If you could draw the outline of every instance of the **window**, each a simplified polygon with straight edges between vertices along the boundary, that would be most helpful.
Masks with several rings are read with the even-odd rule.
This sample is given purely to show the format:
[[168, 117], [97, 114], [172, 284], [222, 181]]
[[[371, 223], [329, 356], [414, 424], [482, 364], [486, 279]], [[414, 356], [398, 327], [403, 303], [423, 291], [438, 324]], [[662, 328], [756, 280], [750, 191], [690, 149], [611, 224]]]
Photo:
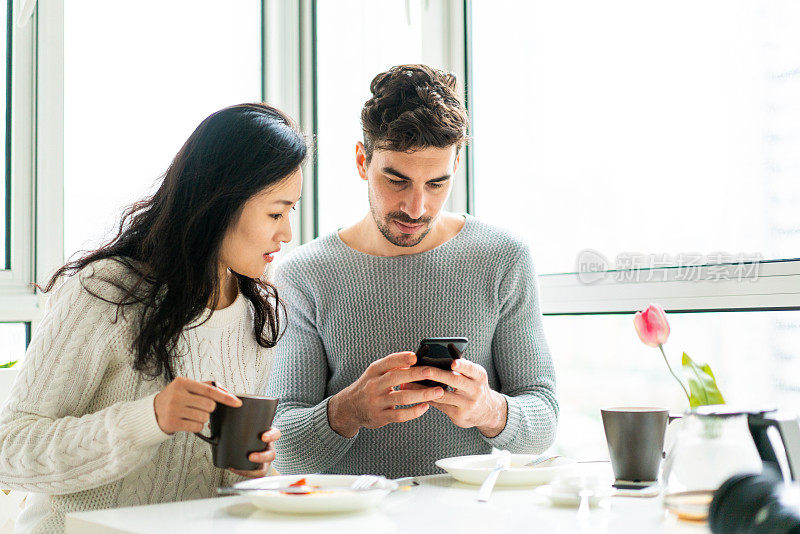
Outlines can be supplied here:
[[25, 352], [30, 334], [30, 323], [24, 323], [20, 322], [14, 323], [0, 322], [0, 366], [20, 360]]
[[[27, 323], [36, 320], [40, 313], [36, 296], [32, 286], [37, 265], [34, 251], [35, 237], [35, 190], [36, 146], [37, 133], [47, 130], [43, 124], [40, 130], [35, 129], [37, 109], [35, 105], [37, 69], [34, 59], [36, 22], [29, 17], [12, 12], [12, 6], [21, 4], [8, 0], [0, 16], [0, 33], [2, 37], [4, 64], [2, 75], [0, 106], [3, 122], [0, 137], [2, 141], [3, 169], [0, 181], [0, 324]], [[0, 338], [0, 359], [16, 347], [4, 345], [12, 341], [5, 333]], [[38, 34], [43, 40], [52, 36], [44, 23]], [[42, 66], [46, 63], [46, 52], [41, 51]]]
[[317, 111], [318, 115], [317, 154], [319, 182], [318, 233], [322, 235], [360, 220], [368, 211], [366, 184], [359, 178], [355, 166], [355, 145], [362, 137], [360, 115], [363, 105], [370, 97], [369, 85], [374, 76], [395, 65], [421, 62], [423, 55], [422, 26], [422, 2], [401, 0], [376, 2], [368, 0], [347, 0], [336, 2], [316, 2], [317, 38]]
[[[574, 272], [579, 252], [590, 247], [604, 256], [612, 268], [635, 253], [658, 253], [641, 259], [647, 268], [722, 258], [796, 258], [800, 249], [800, 88], [800, 7], [791, 2], [674, 2], [668, 3], [511, 1], [500, 11], [488, 0], [474, 0], [473, 7], [475, 206], [477, 216], [515, 229], [530, 240], [540, 273]], [[503, 39], [496, 38], [498, 28], [504, 28]]]
[[[556, 367], [561, 414], [558, 443], [565, 453], [586, 458], [606, 456], [607, 452], [600, 416], [600, 408], [615, 406], [664, 406], [680, 414], [687, 406], [685, 395], [667, 369], [659, 350], [643, 345], [638, 338], [630, 315], [586, 315], [582, 316], [546, 316], [543, 325]], [[680, 375], [680, 355], [684, 351], [697, 361], [707, 362], [712, 368], [726, 402], [742, 406], [764, 407], [777, 406], [796, 411], [800, 404], [800, 311], [782, 312], [701, 313], [669, 314], [671, 335], [664, 347], [674, 371]]]
[[10, 242], [9, 235], [10, 225], [10, 152], [9, 148], [11, 123], [8, 113], [10, 97], [11, 61], [10, 62], [11, 40], [12, 0], [7, 0], [5, 9], [0, 9], [0, 42], [4, 47], [4, 67], [2, 71], [0, 86], [0, 114], [3, 118], [2, 134], [0, 134], [0, 142], [2, 142], [3, 166], [3, 177], [0, 181], [0, 269], [10, 269]]
[[672, 335], [665, 348], [673, 366], [679, 366], [681, 350], [711, 365], [726, 400], [742, 405], [796, 407], [800, 402], [798, 377], [800, 314], [800, 214], [800, 39], [795, 29], [800, 21], [800, 7], [790, 2], [675, 2], [669, 3], [511, 1], [501, 11], [486, 0], [472, 0], [471, 33], [475, 215], [514, 230], [529, 240], [540, 276], [546, 332], [557, 369], [562, 416], [557, 444], [565, 453], [585, 457], [607, 455], [599, 409], [611, 405], [663, 405], [677, 411], [688, 405], [658, 352], [641, 344], [632, 325], [632, 312], [653, 300], [670, 310], [703, 313], [670, 313]]
[[102, 0], [71, 0], [65, 3], [64, 163], [64, 253], [66, 258], [81, 250], [96, 248], [104, 239], [113, 236], [122, 209], [150, 193], [185, 140], [206, 116], [228, 105], [261, 100], [261, 1], [253, 0], [225, 2], [186, 0], [163, 2], [152, 0], [134, 3], [107, 2]]

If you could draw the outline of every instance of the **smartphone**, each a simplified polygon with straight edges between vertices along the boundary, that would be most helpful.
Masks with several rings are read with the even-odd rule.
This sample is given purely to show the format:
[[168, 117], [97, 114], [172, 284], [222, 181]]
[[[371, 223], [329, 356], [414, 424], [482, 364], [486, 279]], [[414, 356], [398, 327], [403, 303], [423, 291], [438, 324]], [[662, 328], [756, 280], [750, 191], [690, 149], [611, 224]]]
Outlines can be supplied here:
[[611, 486], [620, 490], [626, 490], [639, 491], [647, 489], [657, 485], [659, 483], [656, 481], [644, 481], [646, 482], [639, 481], [617, 480]]
[[[419, 347], [416, 352], [417, 360], [414, 366], [428, 366], [435, 367], [446, 370], [451, 370], [452, 360], [461, 358], [467, 346], [468, 342], [467, 338], [461, 337], [440, 337], [438, 338], [426, 338], [421, 341]], [[431, 380], [423, 380], [415, 382], [427, 387], [441, 387], [447, 390], [447, 385]]]

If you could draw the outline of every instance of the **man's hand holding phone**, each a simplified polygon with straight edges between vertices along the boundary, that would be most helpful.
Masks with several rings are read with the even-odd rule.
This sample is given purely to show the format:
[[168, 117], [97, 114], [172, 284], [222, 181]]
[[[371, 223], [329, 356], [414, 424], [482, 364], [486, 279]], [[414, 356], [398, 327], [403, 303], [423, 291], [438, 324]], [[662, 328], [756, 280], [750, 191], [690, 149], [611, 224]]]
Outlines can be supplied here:
[[[417, 366], [432, 366], [435, 379], [404, 385], [403, 389], [414, 390], [434, 386], [446, 388], [443, 397], [430, 403], [434, 407], [447, 415], [453, 423], [462, 428], [477, 427], [479, 431], [487, 437], [495, 437], [504, 429], [507, 421], [507, 403], [503, 396], [490, 388], [486, 371], [483, 367], [462, 357], [468, 342], [466, 338], [460, 337], [430, 338], [423, 339], [417, 352]], [[446, 390], [447, 385], [453, 390]]]
[[[447, 415], [455, 425], [464, 428], [476, 427], [485, 437], [496, 437], [505, 427], [507, 420], [507, 404], [504, 397], [489, 386], [486, 370], [478, 364], [461, 358], [452, 360], [450, 371], [433, 368], [433, 380], [451, 387], [454, 391], [446, 391], [440, 399], [430, 402], [430, 405]], [[429, 389], [422, 385], [414, 383], [401, 386], [407, 390], [420, 390]]]
[[478, 364], [462, 358], [452, 360], [451, 372], [435, 369], [434, 379], [451, 387], [454, 391], [445, 391], [441, 398], [430, 403], [435, 408], [447, 415], [455, 425], [464, 428], [476, 427], [485, 436], [490, 438], [498, 435], [505, 427], [507, 419], [507, 402], [501, 394], [491, 389], [488, 383], [488, 376], [486, 370]]
[[414, 352], [400, 352], [391, 354], [372, 363], [362, 375], [352, 384], [329, 399], [328, 406], [328, 416], [329, 424], [334, 431], [345, 437], [353, 437], [361, 427], [375, 429], [390, 423], [404, 422], [418, 418], [429, 409], [429, 402], [444, 398], [445, 392], [442, 387], [422, 387], [418, 389], [395, 389], [399, 386], [421, 380], [438, 380], [437, 373], [452, 373], [431, 367], [413, 365], [418, 361]]

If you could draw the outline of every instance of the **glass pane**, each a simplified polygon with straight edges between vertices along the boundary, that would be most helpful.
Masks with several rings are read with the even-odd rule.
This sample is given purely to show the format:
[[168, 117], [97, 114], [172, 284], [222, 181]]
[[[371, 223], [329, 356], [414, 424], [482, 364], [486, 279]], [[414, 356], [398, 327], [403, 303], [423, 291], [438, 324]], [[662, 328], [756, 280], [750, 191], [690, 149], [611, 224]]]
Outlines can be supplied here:
[[[642, 345], [635, 331], [631, 315], [608, 315], [604, 316], [545, 316], [545, 329], [557, 372], [558, 398], [562, 409], [556, 446], [567, 454], [583, 457], [607, 457], [607, 449], [599, 409], [613, 406], [662, 406], [679, 413], [688, 408], [688, 403], [680, 387], [670, 374], [659, 350]], [[680, 361], [683, 350], [696, 361], [709, 363], [727, 403], [753, 407], [774, 406], [793, 411], [800, 410], [800, 312], [751, 312], [668, 314], [672, 334], [664, 348], [674, 371], [681, 377]]]
[[360, 122], [361, 109], [370, 96], [369, 85], [374, 76], [395, 65], [422, 62], [422, 24], [420, 0], [386, 0], [379, 2], [371, 0], [346, 0], [334, 2], [317, 2], [317, 73], [318, 153], [319, 207], [318, 211], [320, 236], [361, 219], [369, 211], [366, 186], [357, 173], [355, 165], [355, 144], [363, 138]]
[[148, 0], [133, 3], [98, 0], [71, 0], [65, 4], [65, 251], [67, 258], [78, 250], [94, 247], [114, 229], [122, 208], [148, 194], [188, 136], [207, 115], [226, 106], [261, 99], [261, 2], [257, 0], [239, 0], [222, 3], [211, 0]]
[[[774, 2], [709, 0], [702, 2], [680, 0], [673, 2], [511, 0], [500, 9], [490, 0], [473, 0], [474, 135], [476, 215], [511, 228], [528, 238], [535, 252], [540, 273], [573, 272], [578, 252], [589, 247], [604, 254], [613, 266], [619, 253], [670, 254], [670, 263], [681, 263], [678, 254], [716, 254], [760, 256], [767, 259], [797, 257], [800, 245], [800, 81], [800, 3], [784, 0]], [[503, 28], [503, 39], [497, 39], [497, 28]]]
[[0, 366], [15, 361], [21, 360], [25, 352], [27, 340], [26, 329], [26, 323], [18, 322], [20, 323], [0, 323]]
[[10, 225], [8, 209], [9, 205], [10, 185], [9, 167], [10, 157], [8, 142], [9, 138], [10, 126], [7, 115], [8, 105], [10, 98], [10, 63], [9, 59], [10, 46], [9, 42], [11, 34], [10, 27], [12, 0], [8, 0], [0, 10], [0, 41], [3, 47], [4, 66], [0, 75], [0, 115], [3, 119], [0, 141], [2, 143], [3, 165], [2, 179], [0, 179], [0, 269], [10, 269], [10, 256], [8, 248], [10, 241]]

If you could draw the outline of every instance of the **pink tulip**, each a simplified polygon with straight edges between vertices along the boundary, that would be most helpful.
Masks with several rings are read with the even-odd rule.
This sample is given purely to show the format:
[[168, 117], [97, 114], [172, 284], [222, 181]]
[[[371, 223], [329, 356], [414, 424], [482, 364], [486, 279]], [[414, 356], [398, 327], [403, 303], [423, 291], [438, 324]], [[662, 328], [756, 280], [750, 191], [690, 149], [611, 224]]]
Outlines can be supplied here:
[[650, 304], [644, 311], [635, 313], [634, 324], [637, 332], [642, 342], [651, 347], [656, 347], [667, 342], [670, 332], [670, 328], [664, 311], [662, 307], [656, 304]]

